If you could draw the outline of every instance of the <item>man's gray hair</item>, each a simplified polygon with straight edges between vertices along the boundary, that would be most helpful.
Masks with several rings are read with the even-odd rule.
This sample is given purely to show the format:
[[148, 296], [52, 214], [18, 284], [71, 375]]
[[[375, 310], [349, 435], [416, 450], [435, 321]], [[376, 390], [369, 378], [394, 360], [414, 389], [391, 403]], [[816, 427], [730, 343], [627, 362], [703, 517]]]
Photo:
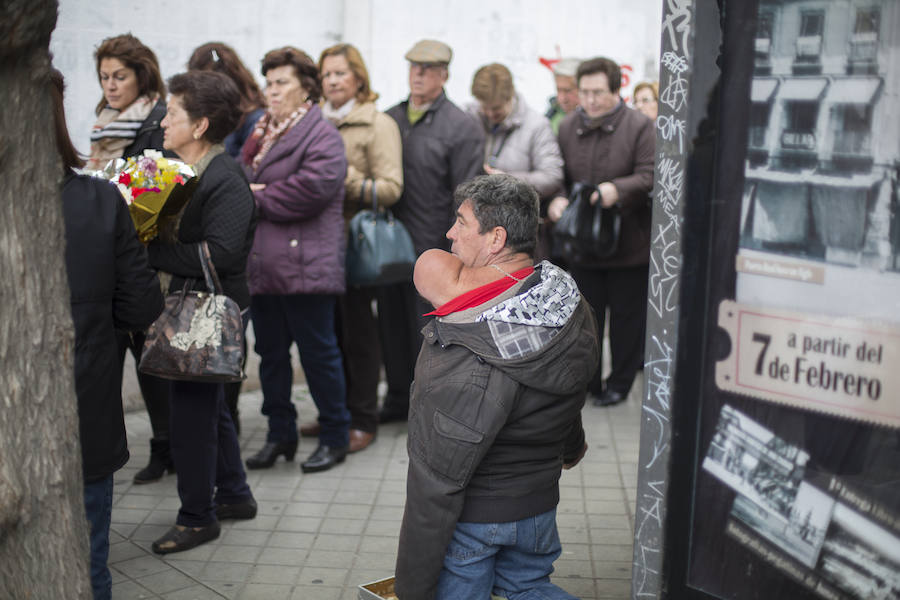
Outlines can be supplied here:
[[465, 201], [469, 201], [473, 212], [479, 224], [479, 233], [483, 234], [498, 226], [504, 228], [507, 234], [506, 246], [515, 252], [523, 252], [532, 256], [536, 244], [539, 214], [539, 197], [533, 186], [517, 178], [504, 174], [478, 176], [461, 184], [456, 189], [454, 195], [454, 211], [458, 209]]

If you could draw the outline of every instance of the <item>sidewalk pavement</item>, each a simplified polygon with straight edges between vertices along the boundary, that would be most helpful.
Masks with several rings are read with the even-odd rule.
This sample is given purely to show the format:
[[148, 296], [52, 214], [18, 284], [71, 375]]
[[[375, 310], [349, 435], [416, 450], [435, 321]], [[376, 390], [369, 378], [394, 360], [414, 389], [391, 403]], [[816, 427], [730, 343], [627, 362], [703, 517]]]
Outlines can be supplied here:
[[[224, 522], [219, 539], [186, 552], [159, 556], [152, 553], [149, 545], [174, 523], [179, 505], [175, 475], [150, 484], [134, 485], [131, 478], [148, 461], [150, 429], [147, 413], [141, 410], [125, 415], [131, 459], [115, 476], [110, 559], [114, 600], [149, 599], [184, 600], [230, 599], [237, 600], [357, 600], [359, 585], [392, 576], [404, 501], [407, 464], [405, 423], [382, 425], [375, 442], [367, 450], [349, 456], [346, 462], [324, 473], [300, 474], [299, 463], [315, 449], [316, 439], [302, 438], [296, 461], [288, 464], [281, 458], [270, 470], [248, 471], [248, 481], [260, 507], [254, 520]], [[551, 580], [582, 600], [629, 599], [638, 454], [642, 378], [639, 373], [627, 402], [605, 409], [586, 404], [582, 414], [590, 450], [578, 467], [562, 473], [558, 522], [563, 549]], [[240, 396], [242, 454], [246, 458], [263, 445], [267, 421], [260, 415], [261, 393], [253, 390]], [[314, 419], [317, 412], [304, 384], [293, 390], [301, 422]]]

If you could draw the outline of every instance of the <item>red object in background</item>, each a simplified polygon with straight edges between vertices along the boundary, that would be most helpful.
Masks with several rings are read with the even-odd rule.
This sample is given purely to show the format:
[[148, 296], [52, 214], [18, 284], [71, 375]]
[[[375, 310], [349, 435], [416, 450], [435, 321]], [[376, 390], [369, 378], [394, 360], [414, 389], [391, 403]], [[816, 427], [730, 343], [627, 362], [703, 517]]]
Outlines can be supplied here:
[[129, 173], [121, 173], [118, 178], [118, 183], [122, 184], [126, 186], [130, 185], [131, 181], [131, 177]]

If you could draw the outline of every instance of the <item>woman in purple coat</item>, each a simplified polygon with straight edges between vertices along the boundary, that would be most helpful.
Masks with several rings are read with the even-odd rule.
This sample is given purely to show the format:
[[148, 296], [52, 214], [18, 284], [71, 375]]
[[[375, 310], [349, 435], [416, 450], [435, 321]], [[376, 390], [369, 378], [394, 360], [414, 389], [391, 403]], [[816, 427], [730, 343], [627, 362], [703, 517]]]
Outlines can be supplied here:
[[256, 338], [255, 350], [260, 356], [260, 377], [263, 394], [262, 413], [268, 417], [269, 429], [265, 446], [245, 462], [251, 470], [271, 467], [280, 454], [292, 461], [297, 448], [296, 410], [290, 398], [293, 378], [289, 349], [296, 342], [312, 398], [318, 408], [321, 427], [317, 449], [301, 466], [303, 472], [324, 471], [343, 461], [347, 452], [350, 415], [346, 407], [344, 372], [334, 326], [336, 297], [345, 291], [344, 261], [346, 245], [342, 212], [347, 164], [342, 139], [336, 128], [324, 119], [317, 105], [321, 92], [316, 65], [306, 53], [291, 46], [269, 51], [261, 62], [269, 108], [242, 149], [242, 157], [257, 204], [259, 220], [248, 264], [252, 319]]

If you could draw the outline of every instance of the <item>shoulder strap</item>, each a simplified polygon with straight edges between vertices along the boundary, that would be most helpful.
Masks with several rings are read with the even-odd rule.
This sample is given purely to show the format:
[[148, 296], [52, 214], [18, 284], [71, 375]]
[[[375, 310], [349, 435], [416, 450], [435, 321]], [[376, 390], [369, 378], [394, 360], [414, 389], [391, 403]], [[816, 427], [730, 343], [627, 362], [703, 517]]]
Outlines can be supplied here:
[[198, 249], [201, 264], [206, 282], [207, 288], [210, 293], [221, 294], [223, 293], [221, 284], [214, 266], [212, 262], [207, 242], [204, 240], [199, 244]]

